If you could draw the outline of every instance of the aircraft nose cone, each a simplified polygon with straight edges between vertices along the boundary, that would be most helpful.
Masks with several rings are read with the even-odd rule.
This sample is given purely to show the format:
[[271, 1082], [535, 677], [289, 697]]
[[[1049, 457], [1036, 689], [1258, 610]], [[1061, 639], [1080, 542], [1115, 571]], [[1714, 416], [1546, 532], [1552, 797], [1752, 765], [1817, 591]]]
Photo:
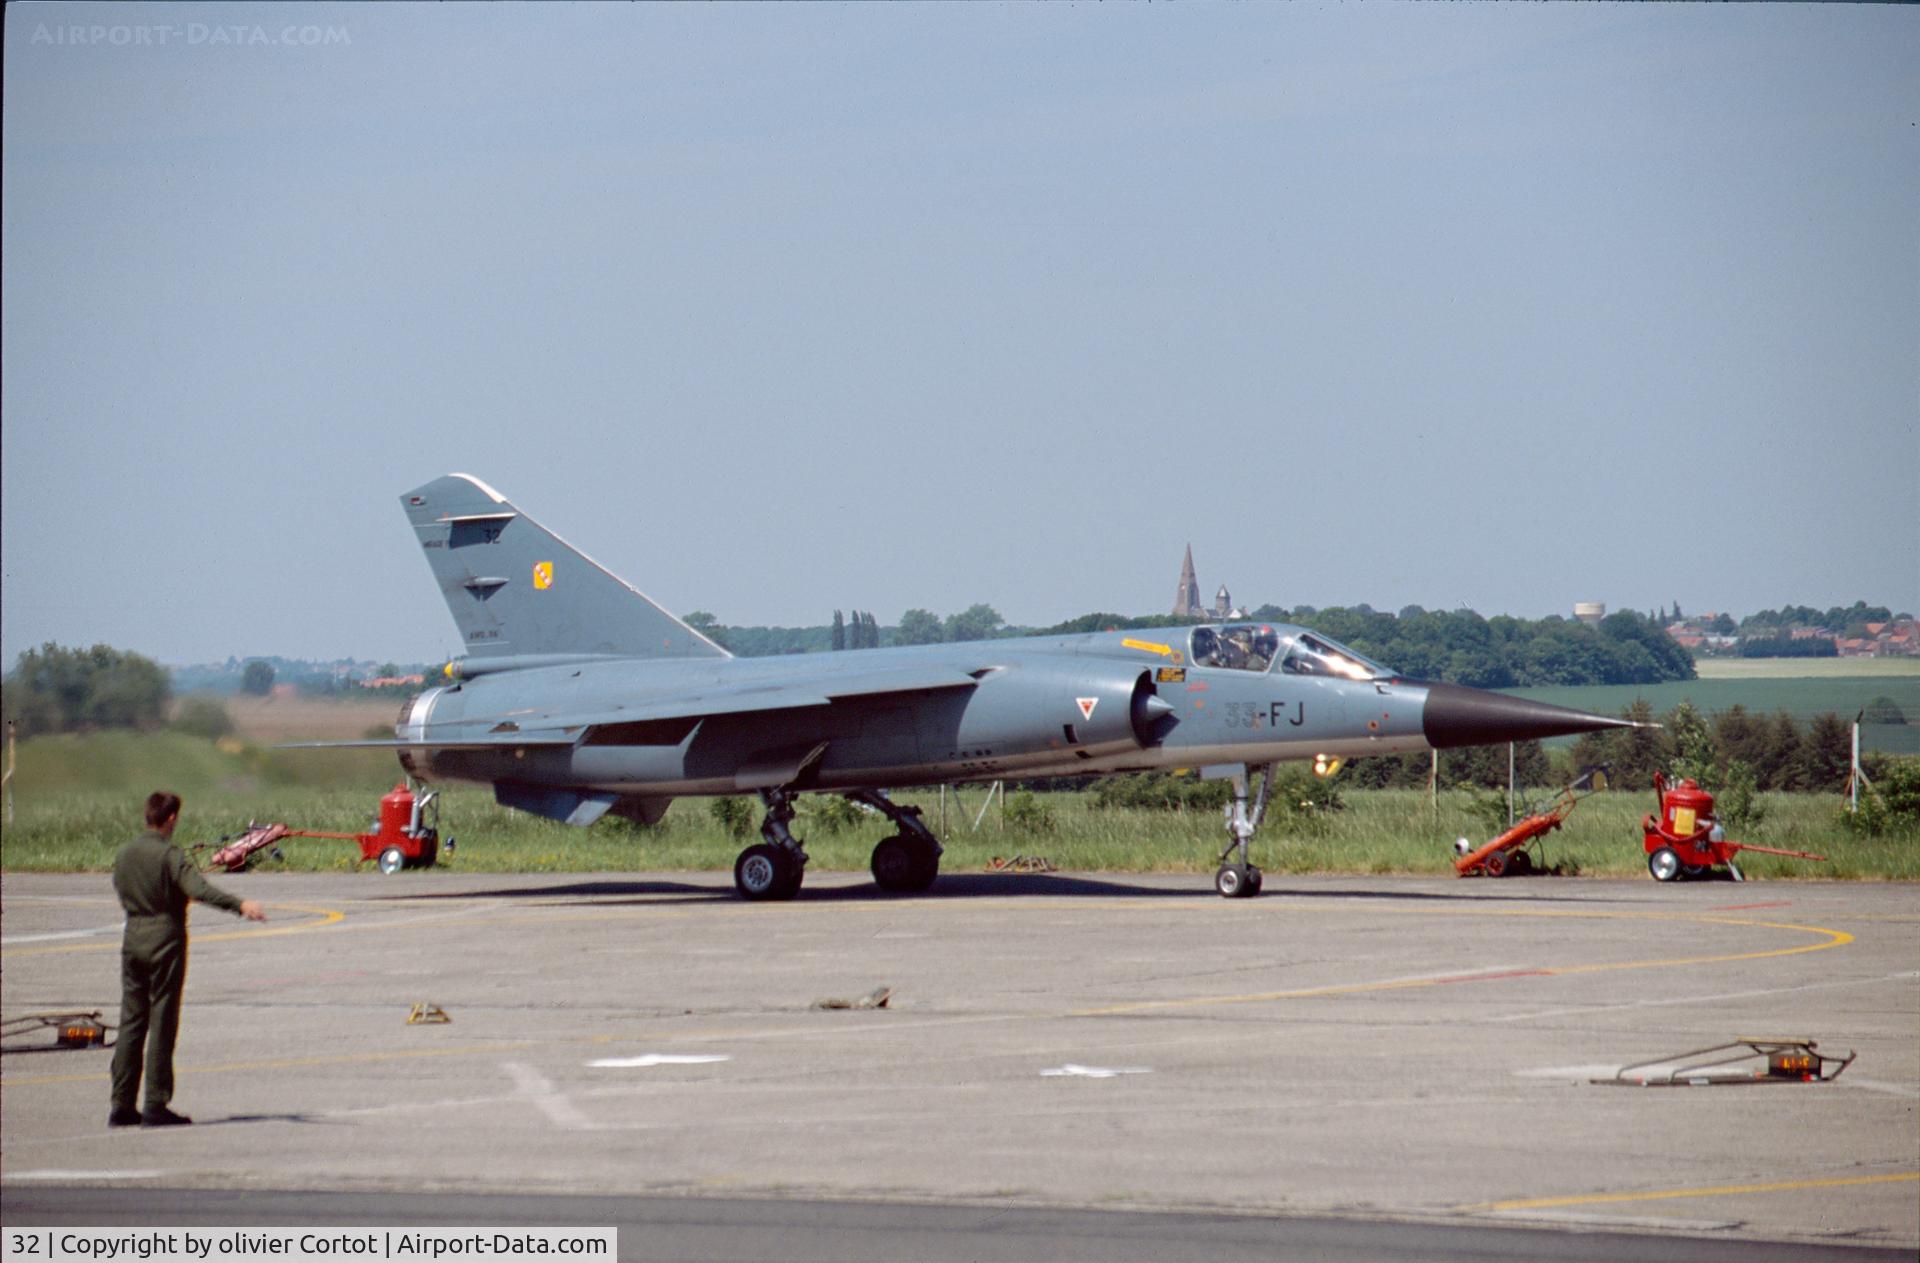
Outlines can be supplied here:
[[1430, 683], [1423, 713], [1423, 729], [1428, 744], [1436, 749], [1496, 744], [1584, 733], [1612, 728], [1638, 726], [1630, 721], [1448, 683]]

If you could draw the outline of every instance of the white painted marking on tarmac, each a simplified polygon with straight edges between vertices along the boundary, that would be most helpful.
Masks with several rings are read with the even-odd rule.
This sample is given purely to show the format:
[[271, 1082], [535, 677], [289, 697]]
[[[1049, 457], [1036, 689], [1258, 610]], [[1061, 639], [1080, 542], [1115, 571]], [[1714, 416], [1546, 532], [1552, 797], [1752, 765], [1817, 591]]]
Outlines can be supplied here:
[[85, 1180], [128, 1180], [157, 1178], [167, 1173], [160, 1170], [88, 1170], [43, 1169], [24, 1171], [8, 1171], [4, 1177], [6, 1182], [37, 1180], [58, 1181]]
[[514, 1080], [521, 1098], [530, 1101], [555, 1125], [565, 1130], [594, 1130], [598, 1126], [578, 1109], [549, 1079], [525, 1063], [505, 1062], [500, 1065]]
[[1855, 1078], [1849, 1076], [1836, 1081], [1837, 1086], [1851, 1087], [1907, 1099], [1920, 1099], [1920, 1088], [1910, 1084], [1902, 1084]]
[[118, 922], [111, 925], [82, 930], [0, 936], [0, 946], [6, 946], [29, 943], [91, 937], [120, 932], [124, 927], [124, 923]]
[[662, 1065], [687, 1065], [725, 1062], [731, 1060], [731, 1056], [721, 1054], [699, 1055], [646, 1054], [637, 1057], [605, 1058], [591, 1061], [586, 1064], [594, 1068], [645, 1068]]
[[1621, 1067], [1617, 1065], [1592, 1064], [1534, 1068], [1517, 1070], [1511, 1073], [1517, 1077], [1552, 1079], [1566, 1078], [1581, 1081], [1602, 1077], [1612, 1077]]
[[1111, 1078], [1121, 1075], [1146, 1074], [1153, 1073], [1149, 1067], [1127, 1067], [1115, 1068], [1087, 1066], [1074, 1063], [1067, 1063], [1060, 1067], [1040, 1071], [1041, 1077], [1085, 1077], [1101, 1079]]
[[1505, 1220], [1524, 1220], [1565, 1225], [1616, 1227], [1633, 1227], [1668, 1233], [1717, 1232], [1733, 1230], [1741, 1226], [1740, 1221], [1559, 1212], [1538, 1210], [1513, 1210], [1493, 1212], [1498, 1218]]

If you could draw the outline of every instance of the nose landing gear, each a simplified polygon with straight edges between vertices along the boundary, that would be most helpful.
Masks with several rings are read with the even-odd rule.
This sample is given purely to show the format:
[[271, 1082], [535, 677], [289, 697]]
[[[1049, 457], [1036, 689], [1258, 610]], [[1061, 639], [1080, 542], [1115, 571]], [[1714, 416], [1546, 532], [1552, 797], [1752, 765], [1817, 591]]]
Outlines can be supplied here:
[[[1263, 818], [1275, 781], [1274, 766], [1270, 764], [1254, 769], [1241, 767], [1231, 775], [1233, 801], [1224, 811], [1230, 841], [1221, 854], [1215, 882], [1217, 892], [1225, 898], [1248, 898], [1258, 895], [1263, 885], [1263, 874], [1248, 859], [1248, 847]], [[1248, 806], [1250, 774], [1256, 770], [1261, 774], [1260, 789], [1250, 812]]]

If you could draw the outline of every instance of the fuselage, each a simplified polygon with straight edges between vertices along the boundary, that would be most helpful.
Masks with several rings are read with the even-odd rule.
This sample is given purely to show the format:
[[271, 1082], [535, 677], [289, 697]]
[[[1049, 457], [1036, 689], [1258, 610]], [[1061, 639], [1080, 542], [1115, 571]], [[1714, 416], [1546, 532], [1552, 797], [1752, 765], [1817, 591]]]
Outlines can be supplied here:
[[[792, 774], [797, 787], [824, 791], [1000, 778], [1086, 774], [1398, 753], [1430, 749], [1428, 710], [1434, 688], [1470, 691], [1407, 680], [1303, 628], [1274, 622], [997, 640], [752, 659], [656, 660], [585, 658], [482, 672], [413, 698], [396, 729], [410, 770], [426, 775], [661, 797], [739, 793]], [[831, 693], [836, 679], [942, 667], [972, 684], [858, 695], [813, 705], [787, 705], [797, 695]], [[702, 713], [701, 698], [725, 698], [738, 709]]]

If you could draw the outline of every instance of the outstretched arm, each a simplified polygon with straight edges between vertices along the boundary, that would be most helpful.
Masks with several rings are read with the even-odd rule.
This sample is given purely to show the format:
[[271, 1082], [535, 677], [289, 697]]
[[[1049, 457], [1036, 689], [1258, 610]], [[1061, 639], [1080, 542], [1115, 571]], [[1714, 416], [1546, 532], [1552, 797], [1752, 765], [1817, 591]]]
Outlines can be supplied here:
[[167, 854], [167, 862], [176, 885], [190, 898], [242, 916], [250, 920], [265, 920], [264, 909], [257, 900], [244, 900], [214, 885], [203, 876], [179, 847], [172, 847]]

